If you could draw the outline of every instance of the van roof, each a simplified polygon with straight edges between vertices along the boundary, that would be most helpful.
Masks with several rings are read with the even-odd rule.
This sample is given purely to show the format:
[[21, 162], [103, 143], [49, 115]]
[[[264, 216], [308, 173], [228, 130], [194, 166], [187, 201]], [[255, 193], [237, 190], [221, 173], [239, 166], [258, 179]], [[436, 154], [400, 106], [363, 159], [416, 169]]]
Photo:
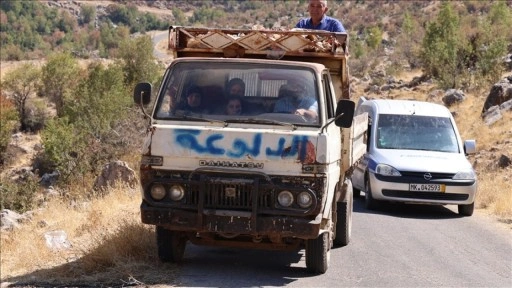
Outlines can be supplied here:
[[360, 104], [365, 105], [373, 107], [373, 110], [378, 114], [391, 114], [404, 115], [411, 114], [423, 116], [451, 117], [451, 113], [445, 106], [438, 104], [420, 101], [412, 100], [401, 100], [380, 99], [368, 100]]

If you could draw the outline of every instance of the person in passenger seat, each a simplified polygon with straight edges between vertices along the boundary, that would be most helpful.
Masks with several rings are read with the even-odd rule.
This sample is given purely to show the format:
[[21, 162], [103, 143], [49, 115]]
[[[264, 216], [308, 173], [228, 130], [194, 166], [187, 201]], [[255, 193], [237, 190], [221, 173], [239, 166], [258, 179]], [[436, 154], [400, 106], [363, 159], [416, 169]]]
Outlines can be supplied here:
[[225, 110], [226, 115], [241, 115], [242, 113], [242, 102], [240, 98], [238, 97], [230, 97], [232, 98], [228, 98]]
[[291, 83], [282, 85], [279, 90], [278, 99], [274, 107], [274, 113], [291, 113], [305, 117], [307, 120], [312, 121], [316, 120], [318, 113], [318, 103], [315, 98], [306, 95], [306, 89], [302, 83], [296, 82], [291, 82]]
[[182, 101], [180, 104], [177, 108], [177, 110], [183, 110], [188, 112], [197, 113], [208, 113], [208, 110], [203, 106], [202, 99], [202, 94], [201, 89], [197, 86], [191, 86], [187, 91], [186, 96], [187, 94], [185, 101]]
[[242, 79], [238, 78], [233, 78], [227, 83], [226, 88], [226, 95], [229, 97], [235, 96], [242, 97], [245, 95], [245, 83]]

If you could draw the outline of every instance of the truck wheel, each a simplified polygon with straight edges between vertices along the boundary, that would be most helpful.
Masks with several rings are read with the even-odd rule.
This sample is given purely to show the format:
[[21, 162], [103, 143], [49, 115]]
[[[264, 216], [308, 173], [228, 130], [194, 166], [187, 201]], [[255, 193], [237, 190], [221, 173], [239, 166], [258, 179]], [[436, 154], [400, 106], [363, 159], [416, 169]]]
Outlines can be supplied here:
[[365, 196], [365, 208], [371, 210], [377, 209], [376, 208], [377, 204], [375, 199], [373, 199], [371, 189], [369, 177], [368, 175], [365, 180], [365, 189], [366, 187]]
[[182, 261], [184, 254], [187, 239], [180, 234], [179, 232], [168, 230], [162, 227], [158, 226], [156, 228], [156, 235], [158, 256], [161, 262], [169, 262], [178, 263]]
[[336, 221], [336, 230], [334, 241], [334, 246], [338, 247], [345, 246], [350, 242], [351, 234], [352, 221], [353, 199], [352, 191], [353, 189], [352, 184], [350, 180], [347, 180], [346, 183], [347, 202], [337, 202], [336, 205], [337, 214]]
[[324, 274], [327, 270], [329, 265], [330, 259], [330, 248], [331, 244], [329, 238], [329, 232], [323, 232], [318, 238], [314, 239], [308, 239], [306, 243], [306, 266], [309, 272], [317, 274]]
[[472, 216], [472, 215], [474, 211], [474, 202], [470, 204], [460, 205], [458, 205], [458, 211], [459, 215], [464, 216]]

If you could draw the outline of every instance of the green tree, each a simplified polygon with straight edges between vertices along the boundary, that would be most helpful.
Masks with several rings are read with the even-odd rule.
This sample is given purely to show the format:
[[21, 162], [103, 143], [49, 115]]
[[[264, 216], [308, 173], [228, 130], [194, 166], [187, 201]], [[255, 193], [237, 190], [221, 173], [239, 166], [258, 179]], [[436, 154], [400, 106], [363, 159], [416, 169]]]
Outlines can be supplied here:
[[172, 8], [172, 12], [175, 19], [175, 21], [174, 25], [183, 25], [185, 24], [187, 19], [185, 15], [181, 9], [176, 8]]
[[441, 10], [435, 21], [428, 23], [425, 36], [422, 45], [422, 49], [420, 56], [423, 62], [426, 74], [432, 76], [438, 80], [442, 87], [447, 88], [456, 88], [460, 83], [460, 78], [464, 76], [464, 55], [463, 51], [467, 49], [465, 40], [460, 33], [460, 25], [459, 18], [454, 12], [450, 2], [442, 2]]
[[150, 36], [147, 35], [123, 41], [119, 50], [119, 64], [122, 68], [124, 72], [126, 84], [130, 87], [133, 87], [136, 83], [144, 81], [154, 83], [160, 75], [160, 70], [153, 55], [153, 44]]
[[48, 97], [55, 105], [58, 116], [62, 116], [66, 93], [72, 90], [76, 85], [80, 79], [81, 75], [81, 70], [77, 60], [68, 53], [57, 53], [49, 56], [46, 64], [42, 68], [42, 84], [40, 88], [39, 94]]
[[90, 23], [94, 21], [96, 17], [96, 7], [91, 5], [83, 5], [81, 8], [81, 19], [82, 23], [86, 24]]
[[373, 50], [377, 50], [380, 46], [382, 41], [383, 36], [383, 32], [382, 31], [379, 27], [375, 26], [371, 27], [366, 30], [366, 40], [367, 46]]
[[509, 28], [512, 26], [512, 9], [508, 7], [505, 2], [497, 1], [492, 5], [488, 14], [483, 20], [479, 22], [479, 32], [473, 39], [473, 51], [477, 60], [476, 67], [476, 72], [486, 85], [494, 83], [500, 79], [504, 71], [504, 67], [501, 63], [503, 58], [507, 53], [507, 46], [512, 42], [512, 33]]
[[35, 94], [37, 90], [40, 79], [40, 69], [29, 63], [25, 63], [7, 74], [6, 73], [5, 80], [1, 83], [2, 91], [3, 91], [9, 94], [15, 105], [18, 113], [22, 131], [27, 130], [27, 116], [26, 105], [30, 96]]
[[11, 101], [4, 96], [0, 94], [0, 166], [4, 164], [6, 157], [6, 151], [11, 138], [12, 133], [15, 132], [18, 126], [19, 119], [16, 107]]
[[62, 177], [58, 180], [65, 184], [81, 178], [89, 173], [96, 174], [98, 169], [107, 162], [126, 152], [122, 147], [123, 131], [119, 130], [119, 123], [124, 121], [128, 117], [132, 100], [125, 84], [123, 70], [117, 65], [112, 65], [106, 68], [101, 64], [94, 63], [88, 67], [88, 76], [80, 80], [77, 86], [69, 95], [76, 95], [66, 101], [63, 111], [63, 117], [49, 121], [42, 134], [42, 141], [45, 148], [41, 162], [48, 163], [49, 169], [58, 169]]

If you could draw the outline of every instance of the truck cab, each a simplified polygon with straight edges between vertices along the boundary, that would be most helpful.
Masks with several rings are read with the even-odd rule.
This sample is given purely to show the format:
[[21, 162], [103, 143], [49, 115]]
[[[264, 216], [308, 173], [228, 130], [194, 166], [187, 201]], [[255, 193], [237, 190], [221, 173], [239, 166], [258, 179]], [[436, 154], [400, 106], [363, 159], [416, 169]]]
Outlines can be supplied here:
[[[352, 188], [348, 175], [352, 166], [365, 150], [362, 138], [367, 125], [365, 115], [353, 120], [355, 103], [337, 95], [331, 71], [325, 64], [310, 61], [312, 55], [305, 54], [308, 60], [299, 61], [300, 57], [288, 60], [265, 59], [269, 53], [246, 46], [242, 51], [244, 37], [263, 37], [265, 31], [215, 30], [179, 27], [170, 28], [170, 46], [176, 57], [167, 69], [152, 108], [148, 114], [150, 120], [142, 151], [140, 174], [142, 192], [141, 215], [143, 223], [155, 225], [159, 259], [163, 261], [181, 262], [187, 241], [200, 245], [256, 248], [271, 250], [295, 250], [306, 249], [306, 266], [312, 273], [323, 273], [327, 270], [331, 246], [343, 246], [348, 244], [351, 232]], [[134, 101], [142, 106], [149, 104], [153, 92], [150, 83], [140, 83], [135, 88]], [[228, 89], [234, 78], [243, 85], [242, 91], [234, 95]], [[235, 114], [229, 111], [228, 106], [233, 99], [241, 107]], [[217, 47], [218, 38], [229, 42]], [[288, 39], [296, 34], [281, 33]], [[202, 43], [200, 47], [194, 46], [194, 40]], [[289, 54], [306, 52], [293, 50]], [[237, 47], [235, 55], [230, 51]]]

